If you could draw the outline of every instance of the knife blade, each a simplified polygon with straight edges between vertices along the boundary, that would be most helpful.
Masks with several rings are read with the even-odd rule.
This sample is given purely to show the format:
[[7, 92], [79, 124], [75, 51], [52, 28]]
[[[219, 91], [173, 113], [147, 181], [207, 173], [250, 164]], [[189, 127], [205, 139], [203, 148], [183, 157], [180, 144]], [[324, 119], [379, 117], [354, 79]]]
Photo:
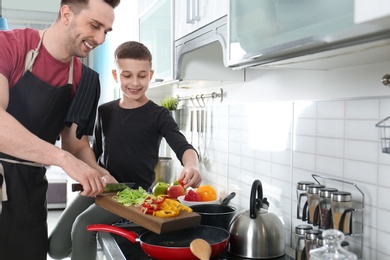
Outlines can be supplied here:
[[[133, 187], [135, 183], [108, 183], [107, 182], [106, 187], [103, 192], [104, 193], [121, 191], [127, 188], [127, 187], [131, 188]], [[83, 188], [81, 184], [79, 183], [72, 183], [72, 192], [79, 191], [83, 191]]]

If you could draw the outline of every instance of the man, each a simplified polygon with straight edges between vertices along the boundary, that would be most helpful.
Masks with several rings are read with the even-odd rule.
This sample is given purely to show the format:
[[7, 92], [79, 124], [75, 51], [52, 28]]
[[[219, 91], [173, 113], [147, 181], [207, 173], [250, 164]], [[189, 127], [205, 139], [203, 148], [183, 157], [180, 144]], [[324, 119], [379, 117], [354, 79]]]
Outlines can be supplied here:
[[[46, 259], [48, 243], [46, 218], [47, 218], [46, 198], [47, 184], [44, 165], [55, 165], [60, 167], [73, 179], [81, 183], [84, 190], [81, 195], [94, 196], [102, 192], [105, 186], [103, 175], [108, 183], [111, 179], [109, 172], [97, 166], [95, 158], [86, 136], [92, 134], [97, 104], [100, 93], [100, 85], [97, 73], [83, 65], [78, 57], [86, 57], [90, 51], [104, 42], [106, 34], [111, 31], [114, 19], [114, 9], [121, 0], [62, 0], [57, 20], [45, 32], [29, 29], [6, 31], [0, 31], [0, 171], [4, 176], [5, 181], [2, 186], [2, 211], [0, 217], [0, 259]], [[61, 149], [53, 145], [59, 136], [61, 140]]]

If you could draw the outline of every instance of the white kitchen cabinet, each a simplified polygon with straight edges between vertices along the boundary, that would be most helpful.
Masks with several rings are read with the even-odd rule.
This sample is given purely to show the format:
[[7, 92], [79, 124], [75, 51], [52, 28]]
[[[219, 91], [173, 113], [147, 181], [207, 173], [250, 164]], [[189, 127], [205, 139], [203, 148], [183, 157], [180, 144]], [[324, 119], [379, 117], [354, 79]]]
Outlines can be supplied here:
[[244, 1], [230, 0], [228, 52], [229, 65], [234, 65], [248, 60], [251, 61], [256, 58], [263, 58], [277, 56], [287, 57], [289, 52], [295, 52], [301, 48], [307, 48], [325, 45], [329, 39], [323, 37], [331, 34], [342, 33], [350, 28], [354, 27], [354, 0], [325, 0], [307, 1], [303, 0], [281, 1], [266, 0], [262, 1], [250, 0]]
[[390, 1], [386, 0], [355, 0], [355, 23], [374, 22], [378, 21], [380, 19], [386, 19], [388, 22], [390, 19]]
[[175, 40], [179, 39], [186, 35], [228, 14], [229, 0], [176, 0], [175, 3]]
[[152, 82], [161, 82], [171, 80], [173, 79], [173, 12], [173, 0], [161, 0], [155, 1], [154, 5], [141, 15], [139, 21], [139, 41], [146, 45], [153, 55], [152, 66], [155, 72], [153, 77]]

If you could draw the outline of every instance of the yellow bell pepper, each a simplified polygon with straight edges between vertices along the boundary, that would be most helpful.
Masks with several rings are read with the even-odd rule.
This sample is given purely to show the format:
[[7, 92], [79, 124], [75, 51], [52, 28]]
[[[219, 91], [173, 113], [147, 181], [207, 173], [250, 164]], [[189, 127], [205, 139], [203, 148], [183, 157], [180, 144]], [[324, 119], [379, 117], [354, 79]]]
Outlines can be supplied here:
[[188, 213], [192, 212], [192, 209], [191, 208], [186, 206], [175, 200], [169, 199], [165, 199], [161, 204], [160, 210], [155, 210], [157, 211], [153, 212], [153, 216], [162, 217], [173, 217], [179, 215], [181, 210], [184, 210], [188, 212]]
[[161, 217], [164, 218], [178, 216], [180, 212], [181, 211], [171, 211], [159, 210], [154, 212], [153, 211], [153, 216]]

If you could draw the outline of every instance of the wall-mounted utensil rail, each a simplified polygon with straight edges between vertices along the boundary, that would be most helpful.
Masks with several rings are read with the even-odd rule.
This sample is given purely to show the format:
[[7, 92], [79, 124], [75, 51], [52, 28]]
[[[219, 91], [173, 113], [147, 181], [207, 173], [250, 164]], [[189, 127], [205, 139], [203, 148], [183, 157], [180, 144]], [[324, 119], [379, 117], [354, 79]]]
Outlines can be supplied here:
[[[187, 96], [183, 97], [177, 96], [178, 101], [187, 100], [191, 100], [192, 104], [197, 108], [203, 108], [207, 105], [206, 104], [204, 100], [207, 98], [220, 98], [220, 102], [224, 101], [223, 100], [223, 90], [221, 87], [219, 93], [215, 92], [213, 92], [209, 94], [198, 94], [194, 96]], [[195, 101], [196, 99], [196, 103]]]

